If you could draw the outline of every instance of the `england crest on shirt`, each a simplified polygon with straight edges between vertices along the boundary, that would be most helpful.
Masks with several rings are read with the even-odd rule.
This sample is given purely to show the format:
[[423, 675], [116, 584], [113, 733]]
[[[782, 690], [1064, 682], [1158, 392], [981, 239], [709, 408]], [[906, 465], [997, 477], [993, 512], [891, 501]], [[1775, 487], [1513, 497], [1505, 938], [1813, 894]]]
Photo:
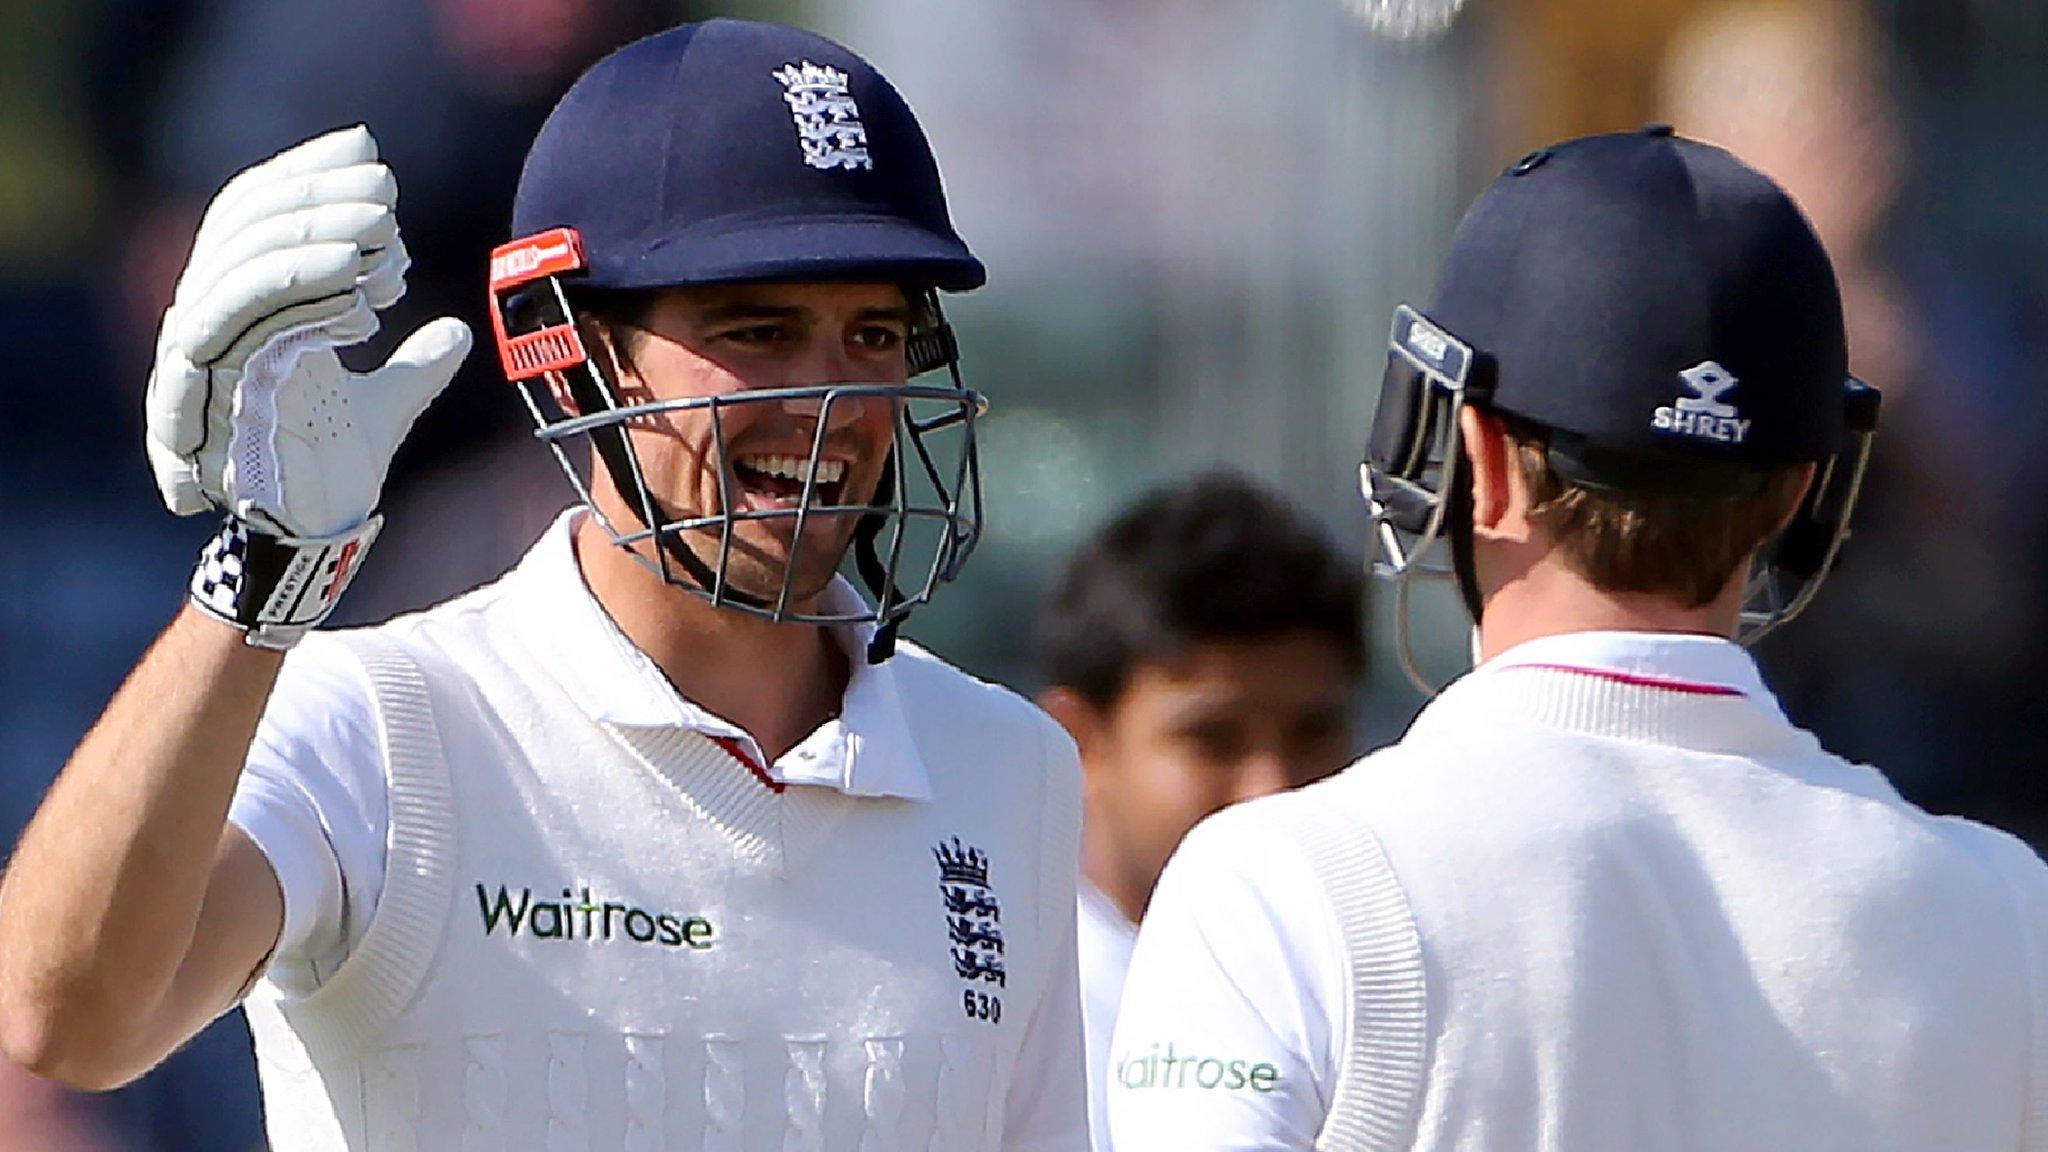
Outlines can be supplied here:
[[954, 970], [963, 983], [963, 1010], [969, 1018], [998, 1024], [1003, 1006], [996, 990], [1007, 986], [1000, 910], [990, 878], [990, 861], [981, 849], [964, 844], [957, 835], [933, 848], [940, 873], [940, 888]]

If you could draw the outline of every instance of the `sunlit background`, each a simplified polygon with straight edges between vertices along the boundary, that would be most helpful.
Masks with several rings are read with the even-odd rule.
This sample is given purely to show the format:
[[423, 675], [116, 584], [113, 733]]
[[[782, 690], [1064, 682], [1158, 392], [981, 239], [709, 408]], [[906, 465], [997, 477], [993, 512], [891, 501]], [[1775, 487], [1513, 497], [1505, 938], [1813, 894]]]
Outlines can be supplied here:
[[[979, 675], [1030, 688], [1029, 622], [1065, 547], [1145, 485], [1218, 463], [1251, 473], [1311, 510], [1363, 561], [1364, 523], [1355, 477], [1394, 303], [1428, 298], [1432, 267], [1465, 201], [1516, 157], [1554, 138], [1659, 120], [1734, 149], [1784, 182], [1813, 218], [1843, 278], [1854, 370], [1886, 390], [1886, 424], [1851, 559], [1809, 616], [1761, 653], [1793, 716], [1845, 753], [1880, 764], [1912, 799], [2048, 837], [2042, 610], [2048, 543], [2048, 370], [2042, 340], [2048, 251], [2048, 7], [2034, 0], [1729, 3], [1687, 0], [1470, 0], [1444, 35], [1396, 41], [1370, 26], [1374, 0], [832, 0], [719, 4], [610, 0], [8, 0], [0, 4], [0, 697], [0, 842], [7, 844], [118, 678], [174, 610], [205, 525], [163, 513], [142, 462], [139, 404], [155, 326], [205, 197], [232, 171], [303, 137], [352, 120], [371, 123], [404, 187], [401, 217], [418, 267], [386, 337], [450, 310], [482, 329], [484, 252], [502, 237], [524, 147], [560, 89], [606, 48], [679, 19], [725, 14], [788, 19], [840, 37], [875, 61], [907, 95], [934, 139], [960, 228], [993, 270], [987, 290], [950, 302], [972, 383], [995, 400], [984, 438], [991, 522], [983, 551], [910, 632]], [[488, 357], [479, 354], [408, 442], [385, 504], [391, 526], [343, 611], [357, 623], [437, 601], [502, 571], [569, 495]], [[0, 1066], [0, 1149], [242, 1150], [262, 1144], [245, 1032], [230, 1017], [144, 1083], [102, 1099], [70, 1098]], [[1383, 635], [1362, 713], [1373, 742], [1396, 735], [1421, 699], [1399, 676]], [[1464, 644], [1449, 598], [1421, 605], [1426, 662], [1448, 676]]]

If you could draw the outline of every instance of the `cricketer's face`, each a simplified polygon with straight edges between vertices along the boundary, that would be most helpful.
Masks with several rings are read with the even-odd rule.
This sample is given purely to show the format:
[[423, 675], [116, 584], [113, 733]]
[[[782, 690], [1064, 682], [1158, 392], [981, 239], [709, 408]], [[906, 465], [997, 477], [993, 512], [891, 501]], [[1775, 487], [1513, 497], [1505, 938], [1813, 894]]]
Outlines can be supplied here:
[[1352, 753], [1350, 710], [1353, 675], [1337, 645], [1315, 633], [1291, 632], [1248, 641], [1205, 644], [1173, 661], [1137, 665], [1120, 697], [1105, 710], [1071, 698], [1047, 705], [1073, 732], [1081, 751], [1085, 778], [1087, 865], [1090, 872], [1125, 889], [1149, 893], [1178, 843], [1201, 819], [1232, 803], [1309, 783], [1342, 768]]
[[[613, 370], [626, 405], [705, 397], [744, 401], [748, 392], [834, 384], [903, 384], [907, 378], [906, 343], [913, 314], [902, 290], [890, 284], [757, 283], [675, 289], [659, 296], [640, 330], [629, 335]], [[811, 507], [869, 504], [877, 490], [893, 439], [899, 401], [874, 396], [816, 400], [759, 401], [653, 414], [632, 422], [629, 433], [647, 485], [663, 520], [798, 508], [821, 421], [825, 426]], [[831, 581], [859, 519], [856, 514], [811, 514], [798, 537], [795, 516], [736, 521], [724, 572], [729, 588], [773, 603], [788, 577], [791, 609], [806, 610]], [[715, 529], [683, 533], [681, 540], [712, 572], [718, 570], [722, 535]], [[625, 509], [625, 498], [614, 490], [603, 494], [609, 516]], [[616, 523], [639, 520], [638, 510]]]

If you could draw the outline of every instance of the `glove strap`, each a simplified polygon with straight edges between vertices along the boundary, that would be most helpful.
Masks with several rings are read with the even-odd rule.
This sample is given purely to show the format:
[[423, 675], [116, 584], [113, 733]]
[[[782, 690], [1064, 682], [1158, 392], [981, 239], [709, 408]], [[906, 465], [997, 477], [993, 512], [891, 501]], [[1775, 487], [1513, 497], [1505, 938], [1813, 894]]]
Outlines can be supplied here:
[[249, 645], [276, 650], [289, 649], [329, 616], [382, 526], [382, 517], [374, 515], [357, 527], [330, 537], [307, 539], [275, 535], [230, 516], [202, 550], [190, 584], [190, 598], [198, 608], [244, 631]]

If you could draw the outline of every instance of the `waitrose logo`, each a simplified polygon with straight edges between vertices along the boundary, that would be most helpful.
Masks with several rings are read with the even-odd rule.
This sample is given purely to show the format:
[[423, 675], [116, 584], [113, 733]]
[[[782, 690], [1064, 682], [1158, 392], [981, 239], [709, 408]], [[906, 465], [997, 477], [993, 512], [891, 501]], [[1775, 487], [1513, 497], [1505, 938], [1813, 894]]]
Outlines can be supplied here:
[[1114, 1072], [1117, 1082], [1127, 1089], [1196, 1089], [1234, 1091], [1246, 1090], [1267, 1093], [1275, 1090], [1281, 1078], [1280, 1070], [1270, 1062], [1224, 1057], [1178, 1054], [1170, 1041], [1162, 1054], [1157, 1043], [1152, 1043], [1149, 1055], [1125, 1057], [1116, 1061]]
[[503, 929], [508, 936], [558, 940], [583, 940], [593, 944], [622, 939], [637, 943], [705, 950], [714, 946], [715, 928], [707, 918], [655, 912], [624, 903], [602, 902], [592, 896], [590, 888], [562, 888], [560, 900], [536, 899], [531, 888], [520, 888], [516, 894], [501, 884], [494, 893], [483, 882], [474, 885], [486, 937]]

